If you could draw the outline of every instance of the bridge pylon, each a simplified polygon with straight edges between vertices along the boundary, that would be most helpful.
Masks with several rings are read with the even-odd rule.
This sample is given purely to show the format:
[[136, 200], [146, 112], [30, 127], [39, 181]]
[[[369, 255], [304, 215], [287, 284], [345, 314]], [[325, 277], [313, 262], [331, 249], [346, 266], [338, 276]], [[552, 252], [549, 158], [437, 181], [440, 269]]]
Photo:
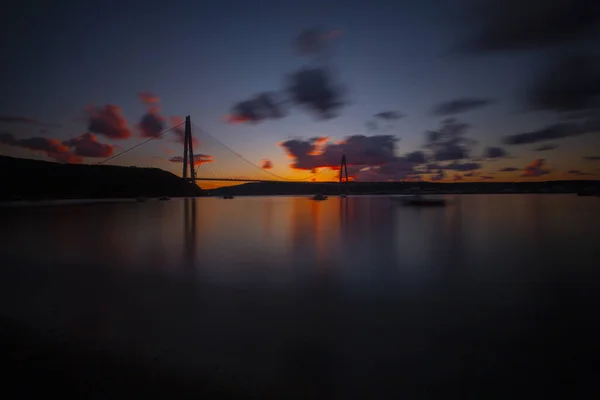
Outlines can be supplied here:
[[[188, 180], [195, 184], [196, 177], [195, 176], [194, 161], [194, 156], [192, 143], [191, 122], [190, 116], [186, 116], [185, 120], [184, 141], [183, 169], [182, 175], [184, 180]], [[188, 176], [188, 165], [189, 167], [189, 179]]]
[[[344, 181], [344, 185], [346, 193], [344, 194], [348, 194], [349, 190], [348, 189], [348, 176], [346, 160], [345, 154], [342, 155], [339, 177], [340, 190], [340, 194], [342, 194], [342, 184]], [[343, 179], [343, 174], [345, 174], [345, 182]]]

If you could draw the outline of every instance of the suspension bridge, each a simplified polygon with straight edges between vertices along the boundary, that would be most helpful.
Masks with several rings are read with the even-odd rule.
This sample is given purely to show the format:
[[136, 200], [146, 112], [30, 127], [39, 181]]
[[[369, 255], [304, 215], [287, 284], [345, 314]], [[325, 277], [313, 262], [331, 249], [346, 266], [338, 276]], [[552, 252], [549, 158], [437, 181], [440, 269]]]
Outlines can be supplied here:
[[[323, 172], [333, 173], [331, 169], [323, 168], [316, 172], [303, 177], [297, 178], [284, 177], [252, 162], [242, 155], [238, 153], [206, 131], [191, 122], [191, 118], [187, 116], [184, 122], [167, 129], [156, 135], [119, 152], [99, 162], [101, 164], [122, 160], [138, 151], [134, 164], [139, 164], [141, 159], [146, 159], [149, 167], [156, 167], [157, 161], [162, 162], [161, 169], [167, 169], [190, 182], [205, 181], [228, 182], [292, 182], [321, 183], [348, 182], [348, 176], [345, 156], [342, 156], [339, 172], [339, 176], [332, 177], [328, 180], [316, 181], [317, 177], [324, 178]], [[163, 146], [161, 157], [147, 155], [142, 158], [139, 154], [140, 149], [150, 146], [154, 143], [166, 143], [158, 139], [166, 138], [170, 135], [173, 140], [165, 142], [171, 145], [183, 145], [183, 154], [178, 156], [174, 150]], [[181, 168], [178, 172], [173, 168], [181, 164]], [[164, 154], [165, 149], [171, 154]]]

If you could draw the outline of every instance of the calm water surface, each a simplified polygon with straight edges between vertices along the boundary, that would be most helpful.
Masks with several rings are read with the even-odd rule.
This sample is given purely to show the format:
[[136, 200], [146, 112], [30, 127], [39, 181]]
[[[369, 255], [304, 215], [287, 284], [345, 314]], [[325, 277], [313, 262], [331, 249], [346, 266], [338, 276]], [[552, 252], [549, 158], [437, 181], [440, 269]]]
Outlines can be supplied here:
[[472, 391], [485, 396], [534, 384], [536, 374], [545, 376], [536, 389], [562, 384], [570, 391], [586, 387], [595, 368], [583, 367], [596, 356], [600, 276], [600, 199], [567, 195], [471, 195], [448, 197], [452, 204], [444, 208], [412, 208], [399, 206], [386, 197], [354, 197], [316, 202], [304, 197], [241, 197], [231, 200], [208, 198], [73, 206], [0, 209], [2, 316], [53, 336], [97, 344], [110, 352], [123, 352], [156, 360], [184, 374], [214, 375], [214, 379], [233, 379], [241, 387], [281, 387], [300, 397], [363, 398], [388, 393], [419, 395], [436, 390]]

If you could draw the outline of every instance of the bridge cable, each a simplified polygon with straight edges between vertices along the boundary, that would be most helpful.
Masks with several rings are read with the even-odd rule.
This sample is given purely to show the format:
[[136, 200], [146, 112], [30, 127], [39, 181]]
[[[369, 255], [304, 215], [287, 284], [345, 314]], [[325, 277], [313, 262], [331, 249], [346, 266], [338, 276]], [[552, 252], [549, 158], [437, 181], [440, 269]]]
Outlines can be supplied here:
[[96, 165], [100, 165], [105, 163], [105, 162], [109, 161], [134, 149], [151, 141], [159, 138], [170, 132], [175, 129], [186, 123], [184, 122], [183, 122], [178, 125], [170, 128], [164, 131], [158, 135], [150, 138], [127, 149], [119, 153], [105, 159], [97, 163]]
[[236, 152], [223, 143], [207, 132], [196, 125], [196, 124], [192, 123], [197, 130], [201, 132], [216, 142], [224, 148], [238, 157], [248, 164], [255, 168], [260, 170], [265, 173], [269, 174], [280, 180], [291, 181], [297, 181], [295, 182], [304, 181], [314, 177], [325, 171], [324, 169], [310, 176], [300, 179], [291, 179], [283, 177], [262, 168], [256, 165], [247, 159], [242, 155]]

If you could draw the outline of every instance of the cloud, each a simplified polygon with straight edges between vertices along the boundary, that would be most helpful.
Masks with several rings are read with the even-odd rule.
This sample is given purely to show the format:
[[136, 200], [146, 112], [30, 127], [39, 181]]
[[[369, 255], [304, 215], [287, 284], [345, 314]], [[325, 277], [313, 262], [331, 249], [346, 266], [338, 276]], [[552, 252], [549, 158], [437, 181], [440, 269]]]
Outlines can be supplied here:
[[295, 104], [303, 107], [320, 118], [327, 119], [335, 117], [340, 108], [346, 104], [342, 100], [343, 91], [341, 87], [333, 85], [331, 75], [325, 68], [303, 68], [288, 76], [287, 92], [291, 97], [291, 101]]
[[506, 167], [501, 169], [500, 168], [499, 172], [510, 172], [519, 171], [519, 168], [513, 167]]
[[508, 156], [508, 152], [504, 149], [500, 147], [487, 147], [485, 151], [485, 153], [484, 157], [489, 158], [501, 158], [506, 157]]
[[415, 167], [425, 161], [424, 154], [420, 151], [409, 153], [404, 156], [395, 156], [395, 143], [399, 140], [393, 135], [376, 135], [372, 136], [354, 135], [335, 143], [328, 143], [328, 138], [318, 137], [307, 139], [292, 139], [280, 144], [285, 151], [292, 160], [291, 168], [315, 171], [319, 168], [339, 169], [342, 155], [346, 155], [349, 171], [357, 180], [366, 181], [382, 181], [412, 179], [417, 175]]
[[554, 144], [548, 144], [539, 147], [533, 150], [536, 151], [548, 151], [556, 149], [558, 146]]
[[4, 123], [9, 124], [19, 123], [33, 125], [41, 127], [54, 128], [61, 127], [61, 125], [59, 124], [44, 123], [36, 119], [20, 116], [8, 116], [0, 116], [0, 123]]
[[600, 56], [595, 56], [583, 54], [563, 54], [553, 59], [536, 75], [536, 79], [528, 89], [526, 100], [528, 108], [532, 110], [547, 110], [567, 113], [564, 118], [573, 119], [581, 119], [598, 118], [600, 106]]
[[301, 32], [297, 37], [294, 43], [294, 46], [297, 52], [302, 55], [313, 55], [322, 53], [325, 49], [327, 41], [337, 38], [341, 35], [341, 30], [333, 30], [326, 32], [315, 28], [307, 29]]
[[158, 137], [165, 129], [166, 124], [164, 116], [161, 116], [157, 108], [152, 108], [143, 116], [138, 125], [142, 137], [150, 138], [154, 137]]
[[600, 24], [600, 6], [596, 0], [538, 0], [525, 3], [519, 0], [476, 0], [470, 10], [471, 23], [474, 28], [473, 35], [460, 46], [461, 51], [482, 53], [486, 52], [540, 49], [597, 35], [597, 28]]
[[593, 132], [600, 132], [600, 117], [597, 119], [590, 119], [582, 121], [564, 122], [557, 123], [534, 131], [509, 135], [504, 138], [504, 143], [511, 145], [527, 144], [581, 135]]
[[[214, 160], [213, 156], [209, 155], [201, 154], [195, 154], [194, 157], [194, 164], [195, 166], [213, 162]], [[183, 157], [181, 156], [175, 156], [170, 158], [169, 157], [169, 161], [175, 163], [183, 163]]]
[[158, 104], [160, 100], [158, 96], [156, 96], [149, 92], [143, 92], [138, 95], [143, 104], [150, 105]]
[[88, 128], [89, 132], [102, 135], [112, 139], [125, 139], [131, 137], [132, 134], [125, 119], [122, 114], [120, 107], [108, 104], [103, 107], [99, 107], [91, 106], [86, 109], [89, 115], [89, 121]]
[[160, 115], [160, 109], [158, 104], [160, 100], [158, 97], [148, 92], [139, 93], [139, 97], [143, 104], [147, 105], [147, 113], [143, 116], [138, 124], [138, 127], [140, 131], [141, 137], [152, 138], [158, 137], [165, 129], [166, 125], [165, 118]]
[[114, 149], [114, 145], [98, 143], [97, 137], [92, 133], [86, 133], [75, 138], [64, 141], [62, 144], [73, 149], [73, 154], [85, 157], [96, 157], [100, 158], [112, 156]]
[[391, 135], [376, 135], [372, 136], [354, 135], [347, 137], [343, 142], [323, 144], [326, 138], [294, 139], [283, 142], [281, 145], [294, 162], [291, 166], [296, 169], [313, 170], [320, 167], [338, 167], [343, 153], [347, 158], [348, 165], [378, 166], [395, 160], [394, 148], [397, 138]]
[[600, 156], [588, 156], [584, 157], [585, 160], [594, 161], [600, 161]]
[[272, 169], [273, 167], [273, 165], [271, 161], [267, 159], [265, 159], [261, 161], [261, 168], [266, 169]]
[[471, 171], [479, 169], [483, 166], [482, 165], [478, 163], [469, 162], [465, 163], [459, 163], [456, 162], [449, 164], [442, 167], [442, 169], [452, 170], [459, 171]]
[[378, 130], [379, 126], [378, 126], [377, 122], [373, 121], [368, 121], [365, 123], [366, 129], [370, 131], [374, 131]]
[[468, 172], [463, 175], [465, 177], [474, 177], [479, 175], [480, 173], [477, 171], [471, 171], [473, 172]]
[[449, 118], [442, 121], [440, 129], [436, 131], [430, 131], [426, 132], [427, 136], [426, 143], [423, 147], [432, 151], [432, 158], [436, 161], [450, 161], [464, 159], [469, 157], [471, 146], [476, 142], [463, 136], [470, 127], [467, 123], [462, 123], [453, 118]]
[[520, 176], [525, 177], [536, 177], [551, 173], [549, 169], [544, 168], [545, 164], [545, 159], [540, 159], [538, 158], [524, 168], [524, 173]]
[[425, 153], [421, 151], [416, 151], [405, 154], [404, 158], [408, 161], [417, 164], [423, 164], [427, 162]]
[[577, 175], [581, 173], [581, 171], [579, 170], [572, 170], [568, 171], [568, 174], [573, 174]]
[[403, 118], [405, 115], [397, 111], [383, 111], [385, 112], [380, 112], [374, 115], [374, 118], [377, 118], [385, 120], [397, 120]]
[[444, 170], [439, 170], [436, 174], [431, 176], [430, 179], [432, 181], [440, 181], [444, 179], [445, 179], [446, 175]]
[[436, 116], [449, 116], [458, 114], [474, 110], [480, 108], [482, 108], [494, 102], [490, 99], [474, 98], [461, 98], [457, 99], [440, 103], [433, 107], [431, 113]]
[[495, 178], [493, 176], [483, 175], [478, 178], [481, 180], [491, 180]]
[[454, 182], [455, 181], [459, 181], [463, 180], [463, 176], [457, 173], [455, 173], [453, 177]]
[[48, 157], [60, 162], [75, 163], [81, 162], [81, 157], [75, 155], [70, 152], [67, 146], [60, 142], [60, 140], [41, 137], [33, 137], [22, 139], [18, 139], [8, 132], [0, 132], [0, 144], [16, 147], [24, 148], [36, 152], [40, 152], [46, 154]]
[[239, 123], [244, 123], [248, 122], [253, 123], [257, 123], [267, 119], [275, 119], [283, 117], [285, 115], [285, 111], [283, 108], [284, 102], [280, 101], [275, 93], [269, 92], [265, 92], [257, 95], [252, 99], [247, 100], [236, 103], [232, 108], [230, 114], [226, 118], [227, 122], [234, 124]]

